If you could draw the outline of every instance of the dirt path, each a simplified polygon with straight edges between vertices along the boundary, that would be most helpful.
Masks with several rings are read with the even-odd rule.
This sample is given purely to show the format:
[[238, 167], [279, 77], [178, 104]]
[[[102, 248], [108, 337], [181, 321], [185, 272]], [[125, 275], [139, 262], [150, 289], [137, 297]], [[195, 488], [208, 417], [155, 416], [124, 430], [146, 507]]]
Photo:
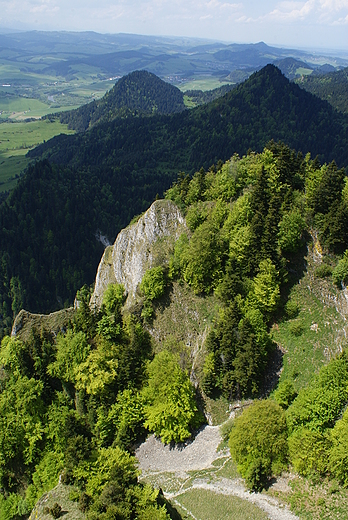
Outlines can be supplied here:
[[144, 476], [155, 475], [160, 478], [161, 473], [173, 473], [183, 482], [176, 491], [169, 492], [164, 489], [164, 493], [167, 498], [175, 502], [184, 493], [191, 489], [205, 489], [220, 494], [239, 497], [252, 503], [264, 511], [271, 520], [298, 520], [297, 516], [290, 512], [285, 506], [281, 506], [274, 498], [258, 493], [251, 493], [245, 489], [242, 479], [232, 479], [215, 477], [213, 483], [211, 477], [206, 479], [201, 477], [191, 479], [188, 486], [189, 471], [200, 471], [214, 468], [213, 462], [220, 458], [226, 458], [228, 450], [217, 452], [217, 448], [221, 440], [219, 427], [204, 426], [197, 434], [193, 441], [174, 446], [168, 445], [164, 446], [161, 441], [153, 436], [149, 437], [136, 451], [136, 455], [139, 461], [139, 466]]

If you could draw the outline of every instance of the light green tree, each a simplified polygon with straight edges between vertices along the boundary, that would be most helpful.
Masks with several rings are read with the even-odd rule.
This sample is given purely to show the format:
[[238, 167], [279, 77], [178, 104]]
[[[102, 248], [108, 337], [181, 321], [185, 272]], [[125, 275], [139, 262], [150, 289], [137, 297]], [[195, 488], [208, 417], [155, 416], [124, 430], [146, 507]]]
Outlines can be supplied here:
[[236, 461], [238, 470], [245, 479], [250, 488], [258, 490], [263, 488], [266, 484], [267, 480], [272, 474], [277, 473], [286, 467], [288, 451], [286, 418], [283, 409], [274, 401], [269, 399], [262, 401], [257, 401], [252, 405], [243, 411], [241, 415], [236, 418], [231, 431], [229, 443], [232, 458]]
[[276, 308], [279, 302], [280, 296], [280, 290], [279, 277], [276, 268], [270, 259], [265, 259], [260, 262], [258, 274], [255, 277], [253, 281], [252, 286], [247, 299], [247, 305], [255, 306], [257, 308], [263, 313], [267, 315], [271, 314]]
[[194, 397], [194, 389], [186, 373], [182, 371], [179, 365], [179, 360], [176, 356], [169, 352], [164, 350], [155, 356], [148, 368], [148, 383], [143, 392], [146, 402], [144, 409], [146, 419], [145, 426], [151, 431], [161, 438], [164, 443], [183, 441], [191, 435], [191, 429], [198, 425], [202, 418], [198, 412]]

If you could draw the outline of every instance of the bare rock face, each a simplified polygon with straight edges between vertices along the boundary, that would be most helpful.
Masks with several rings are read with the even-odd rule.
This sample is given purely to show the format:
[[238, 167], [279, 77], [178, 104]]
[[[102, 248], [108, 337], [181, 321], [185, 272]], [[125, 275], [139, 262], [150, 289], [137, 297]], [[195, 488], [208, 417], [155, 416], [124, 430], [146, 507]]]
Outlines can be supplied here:
[[104, 292], [110, 283], [119, 283], [124, 286], [127, 294], [127, 307], [135, 302], [137, 289], [145, 272], [152, 267], [165, 264], [174, 245], [175, 240], [186, 230], [186, 222], [178, 207], [173, 202], [166, 200], [159, 200], [154, 202], [142, 217], [134, 224], [122, 230], [117, 237], [113, 246], [107, 247], [99, 265], [97, 273], [94, 292], [91, 299], [91, 306], [100, 307]]

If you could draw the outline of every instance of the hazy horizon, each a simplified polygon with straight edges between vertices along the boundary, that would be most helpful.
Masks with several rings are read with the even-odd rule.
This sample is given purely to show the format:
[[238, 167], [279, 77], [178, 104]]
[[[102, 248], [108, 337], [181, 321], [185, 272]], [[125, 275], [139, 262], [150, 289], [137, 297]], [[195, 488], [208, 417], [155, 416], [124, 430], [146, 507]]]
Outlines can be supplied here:
[[88, 31], [94, 31], [100, 33], [122, 33], [157, 36], [189, 37], [239, 43], [256, 43], [262, 40], [269, 45], [299, 48], [337, 50], [348, 50], [348, 0], [267, 1], [259, 2], [252, 0], [237, 2], [226, 0], [129, 0], [83, 0], [0, 0], [0, 26], [3, 30]]

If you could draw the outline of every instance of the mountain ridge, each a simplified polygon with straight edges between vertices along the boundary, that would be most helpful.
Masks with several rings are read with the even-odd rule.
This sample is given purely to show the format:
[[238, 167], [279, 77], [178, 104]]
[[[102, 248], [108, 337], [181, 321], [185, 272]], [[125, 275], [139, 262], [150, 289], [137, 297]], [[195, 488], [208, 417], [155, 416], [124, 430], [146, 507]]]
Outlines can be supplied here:
[[252, 149], [259, 153], [270, 139], [282, 141], [305, 155], [309, 152], [321, 162], [335, 160], [339, 166], [346, 166], [348, 162], [347, 116], [338, 114], [331, 106], [289, 82], [277, 68], [269, 65], [229, 93], [209, 104], [176, 114], [132, 117], [101, 123], [82, 133], [72, 136], [58, 136], [29, 153], [30, 157], [38, 162], [32, 164], [0, 211], [1, 224], [0, 243], [2, 254], [2, 311], [7, 326], [20, 305], [32, 312], [52, 312], [64, 303], [71, 304], [77, 289], [84, 283], [91, 284], [103, 249], [95, 237], [98, 230], [112, 242], [119, 231], [128, 224], [134, 215], [145, 211], [157, 195], [161, 196], [181, 171], [191, 175], [202, 167], [206, 170], [236, 153], [242, 156]]

